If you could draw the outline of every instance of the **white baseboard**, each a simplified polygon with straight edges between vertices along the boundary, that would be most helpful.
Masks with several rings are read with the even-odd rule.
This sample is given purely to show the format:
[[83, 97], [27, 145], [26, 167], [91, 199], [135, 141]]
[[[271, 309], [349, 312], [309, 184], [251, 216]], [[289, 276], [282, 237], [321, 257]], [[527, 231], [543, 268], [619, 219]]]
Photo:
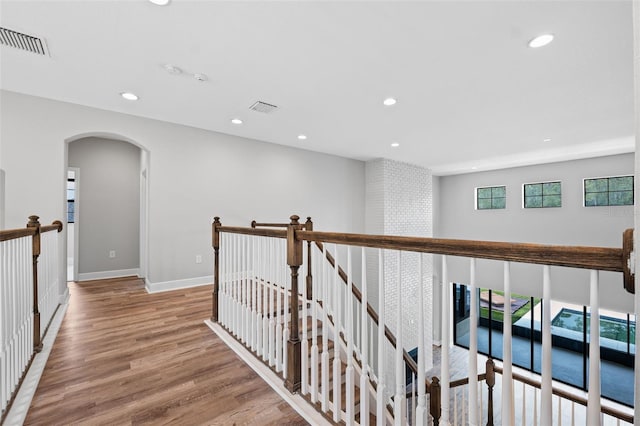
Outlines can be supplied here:
[[213, 274], [208, 276], [196, 277], [192, 278], [160, 282], [155, 283], [151, 282], [147, 279], [145, 279], [145, 288], [148, 293], [154, 293], [168, 291], [205, 285], [213, 285]]
[[297, 412], [308, 422], [313, 425], [331, 425], [326, 419], [299, 394], [291, 394], [285, 387], [283, 383], [283, 379], [255, 357], [241, 344], [230, 336], [220, 325], [209, 320], [204, 320], [205, 324], [222, 340], [251, 368]]
[[78, 281], [84, 281], [104, 279], [115, 278], [130, 276], [139, 276], [139, 268], [129, 269], [108, 271], [104, 271], [88, 273], [78, 273]]
[[64, 293], [59, 296], [59, 304], [62, 305], [68, 304], [70, 295], [68, 287], [66, 287]]

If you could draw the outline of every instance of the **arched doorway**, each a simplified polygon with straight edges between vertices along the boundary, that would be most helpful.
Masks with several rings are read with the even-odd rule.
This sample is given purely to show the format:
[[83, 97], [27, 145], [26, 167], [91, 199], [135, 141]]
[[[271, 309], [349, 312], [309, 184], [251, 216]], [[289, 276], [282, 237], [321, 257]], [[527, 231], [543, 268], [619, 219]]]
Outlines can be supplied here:
[[147, 234], [148, 212], [148, 176], [149, 152], [139, 144], [121, 135], [100, 133], [78, 135], [66, 140], [66, 162], [65, 179], [67, 183], [66, 197], [67, 215], [67, 241], [70, 264], [67, 280], [81, 281], [131, 275], [147, 277], [147, 264], [148, 242]]

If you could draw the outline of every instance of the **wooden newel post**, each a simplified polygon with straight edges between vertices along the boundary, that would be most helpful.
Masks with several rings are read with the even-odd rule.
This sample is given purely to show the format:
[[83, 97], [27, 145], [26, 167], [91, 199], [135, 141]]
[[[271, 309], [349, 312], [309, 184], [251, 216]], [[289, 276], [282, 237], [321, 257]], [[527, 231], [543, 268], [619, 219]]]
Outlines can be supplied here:
[[38, 220], [39, 216], [33, 215], [29, 217], [29, 221], [27, 224], [27, 228], [35, 228], [36, 230], [33, 236], [32, 244], [33, 246], [32, 258], [33, 280], [33, 318], [34, 322], [33, 331], [34, 352], [41, 352], [43, 346], [41, 341], [40, 320], [40, 314], [38, 304], [38, 258], [41, 252], [40, 224]]
[[[313, 288], [312, 265], [312, 250], [311, 241], [307, 241], [307, 266], [306, 289], [307, 299], [312, 301], [313, 295]], [[313, 223], [311, 217], [307, 217], [304, 227], [306, 231], [313, 231]]]
[[212, 297], [212, 315], [211, 319], [214, 323], [218, 321], [218, 304], [219, 282], [219, 258], [220, 236], [219, 228], [222, 226], [220, 220], [220, 218], [216, 216], [212, 225], [212, 244], [214, 251], [214, 281]]
[[441, 415], [441, 392], [439, 380], [437, 377], [433, 377], [430, 386], [429, 390], [430, 400], [430, 414], [433, 420], [433, 425], [438, 426]]
[[494, 368], [495, 364], [491, 358], [486, 361], [486, 382], [488, 387], [487, 410], [487, 426], [494, 426], [493, 417], [493, 388], [495, 384], [495, 373]]
[[298, 295], [298, 272], [303, 260], [303, 242], [296, 239], [295, 232], [304, 228], [299, 222], [299, 216], [294, 215], [290, 217], [291, 221], [287, 228], [287, 262], [291, 270], [291, 288], [289, 304], [289, 309], [291, 314], [290, 323], [290, 333], [287, 345], [288, 362], [287, 369], [287, 377], [284, 383], [285, 387], [292, 393], [297, 393], [301, 388], [301, 342], [299, 336], [299, 318]]

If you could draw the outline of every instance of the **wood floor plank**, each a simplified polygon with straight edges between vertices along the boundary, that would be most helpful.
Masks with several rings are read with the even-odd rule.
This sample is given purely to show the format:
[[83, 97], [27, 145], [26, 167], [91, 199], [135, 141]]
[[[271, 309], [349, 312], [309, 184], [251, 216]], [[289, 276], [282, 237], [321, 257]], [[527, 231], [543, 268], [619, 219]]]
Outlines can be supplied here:
[[210, 286], [148, 295], [141, 279], [127, 278], [69, 284], [71, 297], [69, 306], [25, 421], [27, 425], [77, 424], [92, 425], [148, 424], [203, 425], [257, 424], [264, 425], [307, 425], [305, 421], [219, 339], [203, 322], [210, 316], [211, 290]]

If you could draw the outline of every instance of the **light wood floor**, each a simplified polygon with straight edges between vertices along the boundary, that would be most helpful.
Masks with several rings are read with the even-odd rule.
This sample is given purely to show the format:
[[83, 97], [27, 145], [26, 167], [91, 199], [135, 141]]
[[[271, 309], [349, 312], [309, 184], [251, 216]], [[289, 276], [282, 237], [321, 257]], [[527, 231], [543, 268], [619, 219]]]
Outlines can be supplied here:
[[211, 286], [148, 295], [141, 280], [130, 278], [69, 284], [71, 297], [69, 307], [24, 424], [38, 425], [88, 424], [93, 425], [158, 424], [194, 425], [277, 424], [303, 425], [307, 423], [217, 337], [202, 321], [210, 317]]

